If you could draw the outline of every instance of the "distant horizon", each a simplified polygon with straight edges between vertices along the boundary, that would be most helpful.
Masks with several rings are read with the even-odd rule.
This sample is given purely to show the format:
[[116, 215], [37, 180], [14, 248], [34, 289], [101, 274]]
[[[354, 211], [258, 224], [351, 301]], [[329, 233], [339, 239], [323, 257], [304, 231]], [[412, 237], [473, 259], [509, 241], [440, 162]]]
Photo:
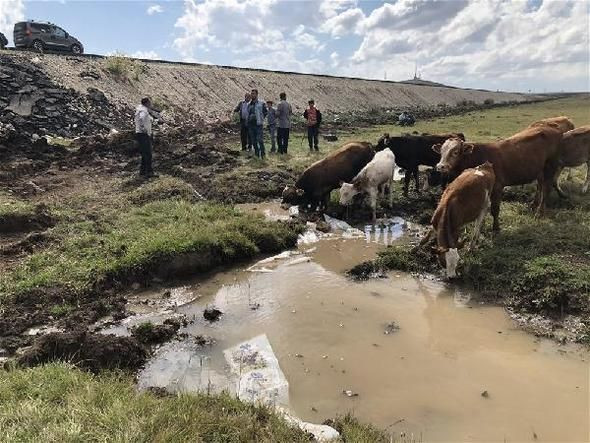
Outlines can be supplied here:
[[425, 80], [460, 88], [527, 93], [590, 92], [590, 2], [570, 0], [561, 1], [539, 0], [511, 1], [506, 0], [454, 1], [409, 0], [379, 1], [340, 0], [294, 1], [270, 0], [216, 1], [212, 0], [156, 1], [80, 1], [62, 0], [50, 1], [0, 0], [0, 29], [12, 43], [13, 24], [26, 18], [55, 23], [82, 41], [88, 54], [107, 55], [120, 52], [136, 58], [204, 64], [396, 82], [411, 80], [415, 72]]

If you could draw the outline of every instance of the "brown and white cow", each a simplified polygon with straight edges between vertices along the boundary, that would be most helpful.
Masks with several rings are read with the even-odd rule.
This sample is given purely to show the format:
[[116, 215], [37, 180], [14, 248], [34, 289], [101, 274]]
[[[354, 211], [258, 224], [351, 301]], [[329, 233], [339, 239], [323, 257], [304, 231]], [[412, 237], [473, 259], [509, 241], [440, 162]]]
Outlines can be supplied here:
[[554, 128], [558, 130], [562, 133], [569, 131], [574, 129], [574, 125], [568, 117], [564, 116], [557, 117], [553, 117], [540, 120], [533, 123], [528, 127], [530, 128], [544, 126], [549, 126]]
[[559, 158], [559, 164], [555, 176], [555, 181], [554, 186], [559, 194], [562, 198], [564, 194], [559, 185], [559, 177], [563, 168], [568, 167], [576, 167], [585, 164], [587, 165], [586, 178], [582, 189], [582, 193], [586, 193], [590, 185], [590, 125], [586, 125], [569, 131], [564, 134], [561, 143], [561, 150]]
[[543, 215], [545, 207], [546, 198], [554, 179], [555, 172], [558, 166], [559, 151], [562, 135], [557, 129], [547, 125], [543, 125], [536, 127], [528, 128], [507, 139], [490, 143], [467, 143], [459, 139], [449, 139], [441, 145], [434, 145], [433, 149], [441, 154], [441, 159], [436, 168], [445, 174], [456, 175], [468, 168], [474, 167], [488, 161], [493, 164], [496, 177], [491, 197], [491, 210], [494, 221], [493, 226], [494, 230], [499, 230], [499, 212], [503, 189], [505, 186], [526, 184], [537, 180], [537, 194], [535, 198], [535, 203], [537, 207], [537, 215]]
[[436, 234], [437, 246], [437, 252], [442, 261], [443, 256], [448, 279], [456, 277], [456, 268], [459, 258], [458, 250], [461, 246], [459, 239], [460, 230], [465, 225], [476, 220], [468, 250], [470, 250], [476, 246], [484, 219], [491, 205], [491, 196], [495, 181], [495, 175], [493, 165], [488, 161], [482, 165], [464, 170], [445, 190], [431, 220], [432, 229], [422, 243], [426, 243], [433, 233]]
[[286, 186], [282, 194], [283, 202], [305, 206], [311, 206], [313, 211], [317, 206], [326, 208], [331, 191], [339, 187], [341, 183], [350, 181], [360, 172], [363, 167], [373, 159], [375, 152], [371, 144], [366, 142], [350, 142], [329, 154], [324, 158], [314, 163], [305, 170], [293, 186]]

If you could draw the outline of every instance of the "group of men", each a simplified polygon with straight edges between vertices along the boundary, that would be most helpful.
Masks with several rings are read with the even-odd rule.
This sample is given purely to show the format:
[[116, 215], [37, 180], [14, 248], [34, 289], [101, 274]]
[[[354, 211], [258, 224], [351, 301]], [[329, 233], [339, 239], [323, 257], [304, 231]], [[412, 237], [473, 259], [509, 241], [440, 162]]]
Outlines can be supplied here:
[[[254, 88], [250, 93], [246, 93], [244, 100], [239, 103], [233, 111], [240, 115], [241, 133], [241, 143], [243, 151], [254, 151], [255, 155], [262, 160], [265, 156], [264, 137], [264, 121], [267, 120], [267, 125], [271, 140], [271, 153], [287, 154], [290, 134], [292, 110], [291, 106], [287, 101], [286, 92], [279, 93], [280, 101], [275, 109], [272, 99], [265, 102], [258, 100], [258, 91]], [[141, 100], [141, 104], [136, 108], [135, 117], [135, 134], [141, 155], [140, 176], [147, 178], [155, 177], [152, 167], [152, 120], [158, 116], [157, 111], [153, 109], [150, 99], [146, 97]], [[308, 106], [303, 115], [306, 121], [309, 147], [310, 151], [319, 151], [319, 128], [322, 118], [321, 112], [315, 107], [314, 100], [309, 100]]]
[[[285, 91], [279, 94], [280, 101], [275, 109], [273, 100], [262, 101], [258, 99], [258, 91], [254, 88], [250, 93], [246, 93], [243, 101], [239, 102], [233, 111], [239, 114], [240, 120], [241, 145], [243, 151], [250, 151], [254, 150], [254, 154], [261, 159], [265, 157], [264, 136], [264, 120], [266, 119], [271, 142], [271, 153], [287, 154], [290, 134], [292, 110], [292, 106], [287, 102], [287, 97]], [[306, 121], [309, 147], [310, 151], [319, 151], [319, 128], [322, 116], [320, 111], [315, 106], [314, 100], [309, 100], [308, 107], [303, 114]]]

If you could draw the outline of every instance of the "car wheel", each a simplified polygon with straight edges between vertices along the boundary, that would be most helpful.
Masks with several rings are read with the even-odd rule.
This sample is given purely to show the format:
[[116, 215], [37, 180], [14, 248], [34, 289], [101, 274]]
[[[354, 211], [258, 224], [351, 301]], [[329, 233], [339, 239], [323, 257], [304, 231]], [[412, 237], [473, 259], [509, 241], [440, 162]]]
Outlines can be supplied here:
[[81, 54], [82, 52], [82, 50], [80, 46], [75, 44], [71, 46], [71, 52], [75, 54]]
[[39, 40], [35, 40], [32, 44], [32, 48], [37, 51], [39, 52], [43, 52], [44, 48], [44, 46], [43, 42]]

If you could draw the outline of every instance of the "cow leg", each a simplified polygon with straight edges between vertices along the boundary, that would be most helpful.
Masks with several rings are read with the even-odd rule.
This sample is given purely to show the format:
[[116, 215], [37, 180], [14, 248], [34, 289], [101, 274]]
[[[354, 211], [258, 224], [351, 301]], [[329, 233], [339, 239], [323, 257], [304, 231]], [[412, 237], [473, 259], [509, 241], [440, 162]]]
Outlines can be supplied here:
[[408, 197], [409, 187], [410, 180], [411, 178], [411, 173], [409, 169], [406, 169], [404, 177], [404, 181], [403, 194], [405, 197]]
[[377, 196], [377, 190], [378, 189], [374, 188], [369, 191], [369, 197], [370, 205], [372, 209], [372, 218], [374, 224], [376, 221], [376, 216]]
[[586, 177], [585, 182], [582, 188], [582, 192], [583, 194], [587, 193], [588, 190], [590, 185], [590, 160], [587, 161], [587, 166]]
[[476, 221], [472, 234], [471, 240], [468, 247], [468, 252], [474, 249], [478, 241], [481, 230], [485, 216], [490, 208], [491, 204], [490, 196], [487, 190], [485, 193], [485, 200], [484, 205]]
[[419, 177], [419, 170], [418, 166], [416, 166], [413, 172], [415, 180], [415, 189], [417, 194], [420, 194]]
[[491, 212], [493, 219], [493, 231], [497, 232], [500, 230], [499, 215], [500, 209], [500, 205], [502, 197], [503, 188], [499, 187], [494, 187], [491, 198]]
[[[391, 209], [393, 206], [393, 177], [392, 177], [388, 184], [389, 190], [389, 208]], [[590, 171], [590, 166], [589, 169]]]

